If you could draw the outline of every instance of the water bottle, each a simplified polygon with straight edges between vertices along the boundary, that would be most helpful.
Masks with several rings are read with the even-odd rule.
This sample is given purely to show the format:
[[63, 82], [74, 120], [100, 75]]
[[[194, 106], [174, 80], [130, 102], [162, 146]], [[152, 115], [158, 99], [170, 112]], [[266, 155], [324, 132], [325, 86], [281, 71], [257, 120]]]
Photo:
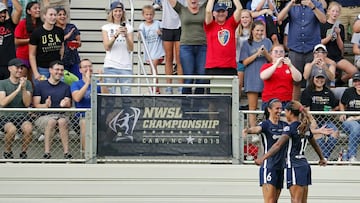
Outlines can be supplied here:
[[348, 154], [346, 149], [345, 148], [342, 152], [342, 161], [348, 161]]

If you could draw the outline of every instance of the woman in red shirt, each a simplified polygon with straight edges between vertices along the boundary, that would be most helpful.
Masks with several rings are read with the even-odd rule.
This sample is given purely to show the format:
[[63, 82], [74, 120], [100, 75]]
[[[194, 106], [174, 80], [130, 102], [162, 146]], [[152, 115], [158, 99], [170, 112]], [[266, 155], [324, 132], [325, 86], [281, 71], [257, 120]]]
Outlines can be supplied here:
[[31, 79], [31, 72], [29, 60], [29, 50], [28, 46], [31, 34], [34, 29], [42, 25], [42, 22], [40, 16], [40, 4], [37, 2], [29, 2], [26, 6], [26, 18], [22, 19], [17, 26], [15, 30], [15, 45], [17, 46], [16, 51], [16, 57], [22, 60], [24, 64], [29, 68], [27, 69], [23, 69], [23, 73], [30, 81]]
[[267, 63], [262, 66], [260, 70], [260, 77], [264, 82], [264, 88], [262, 94], [262, 110], [266, 106], [268, 101], [272, 98], [278, 98], [282, 103], [284, 108], [285, 104], [292, 100], [293, 82], [297, 82], [301, 81], [302, 77], [301, 73], [298, 70], [291, 62], [291, 60], [287, 57], [285, 57], [285, 49], [283, 45], [279, 44], [273, 46], [271, 50], [270, 55], [272, 59], [272, 63]]

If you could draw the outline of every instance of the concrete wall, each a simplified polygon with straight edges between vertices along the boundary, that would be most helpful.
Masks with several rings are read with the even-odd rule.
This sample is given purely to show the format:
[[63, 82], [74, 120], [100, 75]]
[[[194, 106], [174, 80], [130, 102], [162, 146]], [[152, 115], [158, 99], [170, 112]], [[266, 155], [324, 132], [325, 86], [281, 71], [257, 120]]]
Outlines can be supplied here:
[[[261, 189], [258, 185], [258, 167], [253, 165], [215, 165], [167, 164], [97, 164], [93, 165], [79, 164], [0, 164], [0, 203], [7, 203], [83, 202], [90, 203], [124, 202], [135, 203], [153, 203], [157, 202], [176, 203], [184, 202], [193, 203], [197, 202], [220, 203], [242, 202], [249, 203], [262, 202]], [[330, 166], [324, 167], [312, 166], [313, 176], [313, 184], [309, 189], [309, 203], [333, 202], [351, 203], [360, 202], [360, 175], [358, 166]], [[283, 189], [279, 203], [290, 202], [288, 189]]]

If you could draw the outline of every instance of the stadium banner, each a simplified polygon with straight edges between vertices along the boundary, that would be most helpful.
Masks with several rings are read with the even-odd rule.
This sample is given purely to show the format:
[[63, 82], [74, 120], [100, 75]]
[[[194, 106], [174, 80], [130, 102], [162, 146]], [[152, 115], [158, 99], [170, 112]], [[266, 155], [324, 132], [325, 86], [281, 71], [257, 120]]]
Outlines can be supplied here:
[[227, 95], [194, 96], [188, 95], [170, 96], [130, 96], [108, 95], [98, 95], [97, 120], [97, 157], [112, 156], [180, 156], [231, 157], [232, 153], [231, 106], [231, 96]]

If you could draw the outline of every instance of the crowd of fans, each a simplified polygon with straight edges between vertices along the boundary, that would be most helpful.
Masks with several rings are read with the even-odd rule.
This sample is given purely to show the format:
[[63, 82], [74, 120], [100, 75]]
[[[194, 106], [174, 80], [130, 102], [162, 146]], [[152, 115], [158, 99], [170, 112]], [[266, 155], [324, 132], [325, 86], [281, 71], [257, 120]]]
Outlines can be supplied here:
[[[239, 75], [240, 86], [248, 98], [248, 110], [255, 110], [260, 108], [257, 101], [260, 97], [264, 105], [281, 94], [285, 98], [279, 98], [283, 106], [292, 100], [302, 99], [301, 88], [306, 88], [308, 97], [318, 91], [333, 90], [338, 105], [329, 104], [331, 110], [360, 110], [360, 83], [358, 75], [360, 63], [359, 33], [360, 27], [360, 3], [356, 1], [294, 0], [285, 1], [261, 0], [244, 1], [234, 0], [158, 0], [143, 6], [142, 14], [144, 21], [138, 29], [145, 36], [145, 43], [151, 48], [150, 55], [145, 57], [146, 63], [151, 60], [155, 67], [165, 59], [165, 75], [171, 75], [174, 71], [180, 75]], [[1, 85], [0, 96], [3, 97], [1, 107], [71, 107], [74, 99], [76, 106], [89, 107], [90, 103], [79, 105], [88, 95], [90, 88], [89, 79], [92, 72], [90, 59], [80, 59], [77, 49], [81, 46], [80, 30], [70, 22], [69, 0], [59, 1], [43, 0], [39, 2], [14, 0], [3, 0], [0, 4], [0, 56], [0, 80], [9, 80], [14, 87], [7, 89]], [[101, 29], [103, 42], [106, 53], [103, 71], [108, 74], [125, 75], [132, 74], [132, 66], [129, 53], [134, 49], [134, 30], [126, 18], [126, 9], [121, 1], [113, 1], [109, 7], [107, 22]], [[23, 123], [11, 122], [12, 126], [3, 125], [7, 142], [3, 156], [12, 159], [11, 142], [14, 138], [13, 127], [19, 127], [25, 135], [32, 127]], [[57, 115], [45, 115], [53, 119], [46, 119], [48, 128], [55, 125], [64, 126], [66, 132], [67, 119]], [[344, 58], [344, 43], [353, 43], [354, 62]], [[44, 158], [50, 158], [50, 139], [53, 128], [47, 132], [45, 127], [45, 143]], [[358, 117], [343, 118], [344, 128], [353, 133], [352, 137], [360, 137], [358, 131], [352, 131], [356, 124], [344, 125], [350, 120], [359, 121]], [[179, 88], [178, 92], [184, 94], [202, 94], [206, 92], [203, 88]], [[67, 146], [68, 134], [60, 132], [65, 158], [71, 158]], [[65, 83], [64, 74], [70, 74], [81, 81], [77, 83], [77, 88], [70, 88], [71, 82]], [[64, 90], [64, 94], [51, 95], [44, 83], [52, 87], [60, 85]], [[26, 151], [30, 136], [23, 136], [24, 142], [21, 158], [26, 158]], [[208, 82], [209, 81], [187, 79], [177, 82], [187, 84]], [[162, 21], [154, 20], [155, 11], [162, 9]], [[312, 103], [328, 101], [326, 97], [317, 95]], [[250, 116], [249, 127], [256, 127], [256, 118]], [[351, 159], [356, 159], [356, 147], [351, 146]], [[121, 93], [131, 93], [131, 87], [122, 86]], [[164, 93], [173, 94], [172, 87], [167, 87]], [[313, 104], [305, 100], [303, 104], [311, 109]], [[121, 78], [121, 82], [132, 83], [130, 78]], [[115, 78], [106, 78], [107, 82], [117, 82]], [[167, 83], [175, 82], [168, 79]]]

